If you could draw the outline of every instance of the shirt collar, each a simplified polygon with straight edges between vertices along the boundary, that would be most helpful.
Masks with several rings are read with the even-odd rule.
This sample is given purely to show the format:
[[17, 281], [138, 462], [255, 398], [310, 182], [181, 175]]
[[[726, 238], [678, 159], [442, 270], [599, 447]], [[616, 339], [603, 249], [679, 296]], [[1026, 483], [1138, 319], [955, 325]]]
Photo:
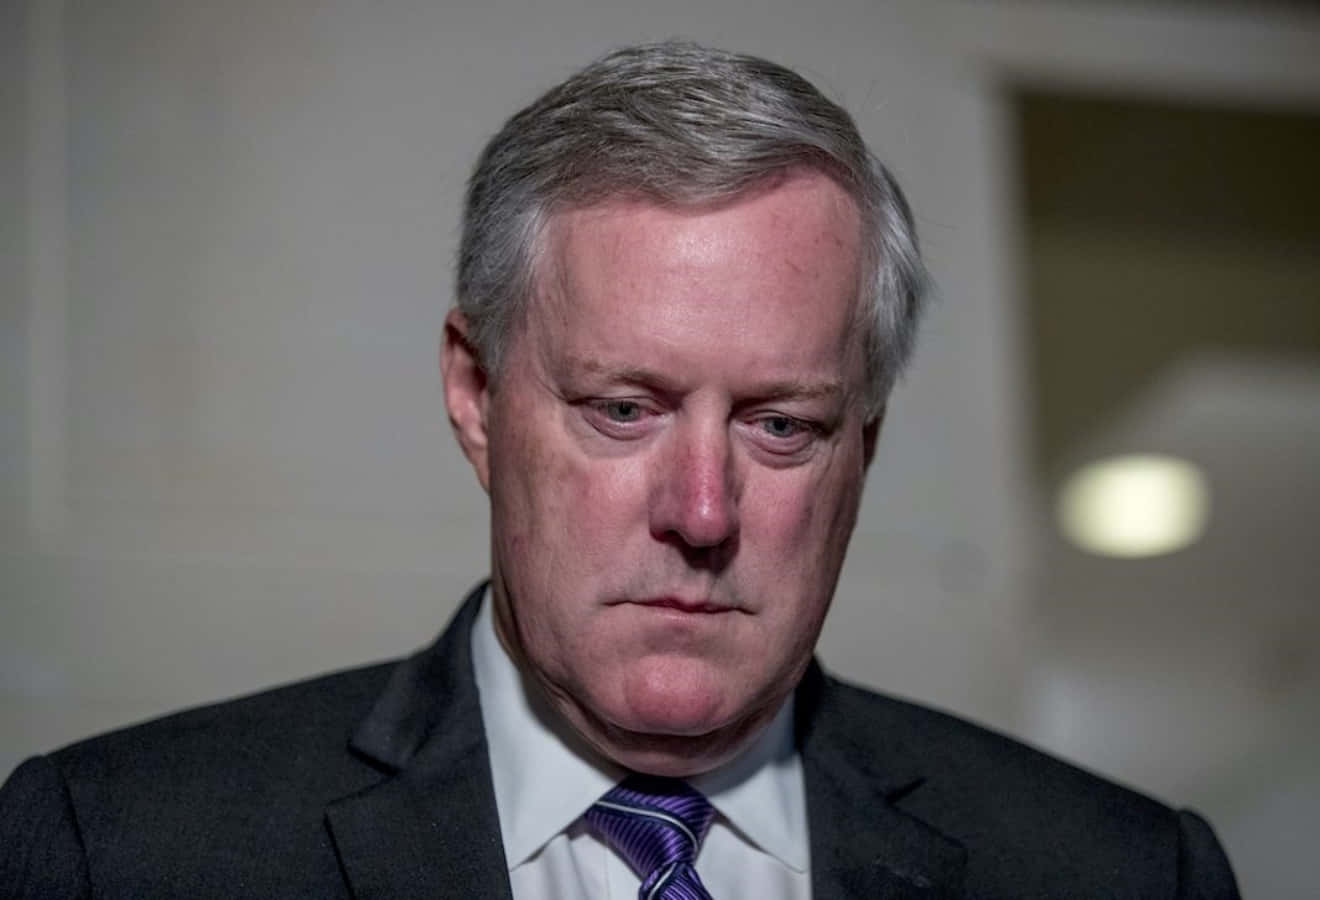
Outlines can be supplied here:
[[556, 717], [512, 662], [495, 632], [490, 591], [488, 587], [472, 632], [472, 658], [489, 753], [494, 791], [507, 864], [511, 870], [527, 861], [554, 836], [568, 827], [596, 800], [623, 777], [623, 772], [583, 748], [571, 747], [557, 730]]
[[798, 872], [806, 872], [808, 863], [805, 799], [801, 760], [796, 750], [793, 729], [794, 701], [791, 693], [771, 723], [743, 753], [720, 768], [689, 779], [690, 783], [705, 795], [725, 819], [750, 842]]
[[[625, 776], [626, 771], [595, 754], [563, 723], [519, 672], [496, 635], [488, 588], [471, 635], [472, 659], [489, 752], [494, 791], [507, 864], [511, 870], [527, 861], [555, 836], [572, 825], [587, 808]], [[767, 729], [737, 758], [714, 771], [689, 779], [736, 831], [753, 844], [799, 872], [807, 871], [806, 819], [800, 758], [794, 749], [791, 695]]]

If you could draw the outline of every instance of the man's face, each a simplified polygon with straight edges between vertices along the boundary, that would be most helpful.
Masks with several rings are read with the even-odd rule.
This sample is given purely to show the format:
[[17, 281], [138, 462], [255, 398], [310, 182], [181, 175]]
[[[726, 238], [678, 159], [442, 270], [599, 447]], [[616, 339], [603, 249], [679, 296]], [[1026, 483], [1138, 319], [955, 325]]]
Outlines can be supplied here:
[[857, 316], [859, 216], [848, 195], [823, 175], [804, 171], [782, 178], [730, 204], [687, 211], [626, 199], [559, 214], [551, 222], [537, 274], [537, 294], [508, 348], [498, 384], [486, 386], [461, 340], [463, 319], [451, 316], [446, 362], [447, 400], [460, 439], [492, 499], [493, 598], [500, 636], [523, 670], [533, 675], [557, 708], [596, 749], [630, 769], [677, 776], [708, 770], [733, 755], [769, 720], [799, 679], [809, 659], [829, 604], [857, 512], [873, 426], [865, 422], [865, 370]]

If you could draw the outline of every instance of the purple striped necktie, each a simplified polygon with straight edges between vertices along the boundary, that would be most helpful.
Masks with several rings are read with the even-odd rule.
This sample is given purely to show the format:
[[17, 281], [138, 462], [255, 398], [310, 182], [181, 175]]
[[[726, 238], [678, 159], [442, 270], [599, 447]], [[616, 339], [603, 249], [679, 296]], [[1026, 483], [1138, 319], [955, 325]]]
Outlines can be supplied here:
[[680, 780], [638, 775], [633, 775], [608, 792], [585, 813], [587, 823], [627, 861], [642, 880], [639, 890], [639, 900], [712, 900], [693, 868], [694, 858], [714, 815], [714, 809], [702, 795]]

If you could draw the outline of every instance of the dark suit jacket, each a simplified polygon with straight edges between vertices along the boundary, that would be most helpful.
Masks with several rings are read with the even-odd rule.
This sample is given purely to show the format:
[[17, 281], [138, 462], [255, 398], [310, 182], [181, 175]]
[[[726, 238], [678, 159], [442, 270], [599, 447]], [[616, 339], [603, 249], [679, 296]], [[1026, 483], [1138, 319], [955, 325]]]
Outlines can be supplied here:
[[[401, 663], [359, 669], [180, 714], [94, 739], [23, 764], [0, 791], [0, 897], [197, 898], [352, 897], [508, 898], [509, 890], [468, 644], [477, 601], [471, 597], [436, 644]], [[814, 894], [818, 898], [1236, 898], [1230, 869], [1208, 825], [1191, 813], [1179, 812], [955, 718], [841, 684], [813, 667], [800, 688], [798, 734], [805, 772]]]

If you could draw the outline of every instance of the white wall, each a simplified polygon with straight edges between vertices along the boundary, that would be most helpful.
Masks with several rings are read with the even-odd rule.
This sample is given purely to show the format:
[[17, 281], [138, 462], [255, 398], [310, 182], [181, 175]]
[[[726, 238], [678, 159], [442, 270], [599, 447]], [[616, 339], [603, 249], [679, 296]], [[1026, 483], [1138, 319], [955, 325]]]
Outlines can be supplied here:
[[1024, 468], [1024, 390], [1017, 349], [1011, 155], [1002, 102], [1008, 80], [1026, 78], [1316, 103], [1320, 88], [1317, 20], [1174, 7], [1162, 13], [1074, 4], [749, 0], [428, 3], [424, 2], [27, 2], [2, 7], [0, 198], [2, 304], [0, 370], [0, 768], [100, 728], [353, 663], [401, 654], [430, 639], [486, 564], [484, 499], [447, 432], [434, 356], [450, 286], [461, 186], [482, 143], [520, 105], [612, 45], [679, 35], [769, 56], [800, 69], [848, 107], [907, 188], [942, 295], [929, 320], [914, 372], [896, 395], [822, 654], [843, 675], [1020, 732], [1030, 724], [1025, 689], [1034, 660], [1028, 599], [1037, 547], [1037, 501]]
[[[1011, 723], [1021, 538], [1014, 521], [1015, 400], [994, 292], [962, 290], [959, 269], [986, 265], [978, 233], [986, 189], [971, 137], [981, 137], [946, 64], [929, 61], [930, 19], [907, 8], [860, 3], [824, 17], [795, 3], [577, 8], [496, 3], [456, 11], [433, 4], [124, 3], [34, 5], [26, 27], [32, 105], [26, 110], [27, 168], [28, 303], [16, 318], [29, 364], [6, 389], [26, 411], [7, 487], [24, 501], [9, 506], [4, 685], [24, 729], [13, 756], [118, 720], [408, 649], [436, 632], [465, 587], [485, 572], [484, 499], [448, 435], [435, 366], [463, 182], [482, 143], [509, 113], [586, 61], [618, 43], [683, 34], [771, 55], [804, 69], [847, 102], [911, 189], [946, 297], [933, 315], [921, 364], [896, 402], [825, 654], [843, 671]], [[92, 720], [59, 709], [72, 701]]]

